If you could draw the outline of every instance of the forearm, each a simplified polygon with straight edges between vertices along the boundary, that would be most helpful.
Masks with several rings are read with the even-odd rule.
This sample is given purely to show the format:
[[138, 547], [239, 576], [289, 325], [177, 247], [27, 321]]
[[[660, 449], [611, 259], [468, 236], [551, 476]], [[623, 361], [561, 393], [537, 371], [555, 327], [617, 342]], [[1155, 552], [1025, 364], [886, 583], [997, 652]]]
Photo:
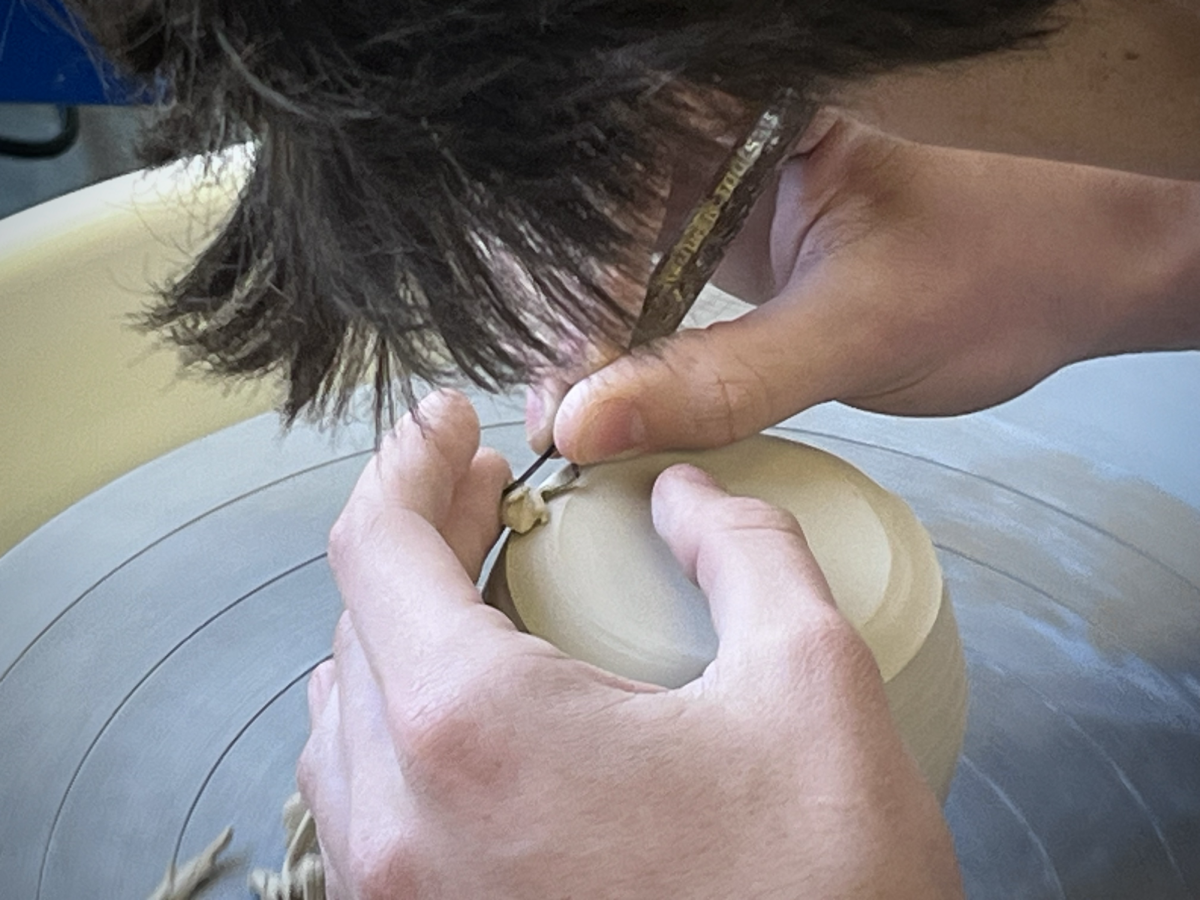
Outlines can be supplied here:
[[857, 118], [891, 134], [924, 143], [1042, 157], [1175, 178], [1200, 179], [1200, 15], [1194, 7], [1168, 0], [1082, 0], [1058, 5], [1050, 23], [1062, 26], [1043, 45], [935, 68], [909, 68], [845, 90], [839, 101]]
[[[1152, 350], [1200, 349], [1200, 184], [1152, 179], [1131, 179], [1127, 190], [1119, 190], [1107, 201], [1114, 226], [1124, 239], [1118, 264], [1109, 268], [1117, 289], [1106, 294], [1093, 311], [1081, 309], [1080, 333], [1086, 337], [1080, 348], [1082, 357]], [[1100, 326], [1089, 333], [1086, 323], [1088, 319]]]
[[[930, 181], [927, 190], [948, 195], [925, 211], [932, 219], [925, 228], [948, 227], [969, 251], [980, 284], [956, 303], [980, 306], [979, 315], [990, 318], [996, 304], [1010, 309], [1012, 325], [1056, 367], [1079, 360], [1118, 353], [1200, 347], [1200, 182], [1170, 180], [1102, 169], [994, 154], [963, 153], [899, 143], [894, 151], [909, 156]], [[778, 198], [770, 196], [756, 209], [717, 275], [719, 286], [754, 304], [771, 299], [787, 280], [801, 233], [812, 225], [804, 217], [790, 229], [775, 219]], [[919, 252], [933, 261], [950, 245], [934, 240]], [[859, 177], [835, 169], [825, 175], [831, 180]], [[822, 179], [817, 169], [806, 180]], [[912, 176], [901, 173], [896, 184]], [[819, 210], [819, 198], [809, 202]]]

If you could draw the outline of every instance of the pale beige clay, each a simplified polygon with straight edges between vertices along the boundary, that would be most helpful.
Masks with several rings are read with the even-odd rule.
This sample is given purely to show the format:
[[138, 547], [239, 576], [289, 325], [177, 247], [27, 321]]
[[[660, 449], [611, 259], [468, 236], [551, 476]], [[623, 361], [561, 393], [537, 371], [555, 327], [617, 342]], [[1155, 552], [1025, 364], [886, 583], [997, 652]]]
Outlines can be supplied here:
[[201, 887], [215, 875], [219, 867], [218, 859], [220, 855], [228, 846], [232, 838], [233, 830], [227, 826], [213, 842], [196, 856], [179, 866], [173, 861], [169, 864], [163, 879], [148, 900], [190, 900]]
[[[249, 877], [248, 886], [259, 900], [325, 900], [325, 877], [314, 819], [299, 793], [294, 793], [285, 803], [282, 815], [283, 824], [287, 837], [287, 850], [279, 872], [256, 868]], [[169, 865], [165, 878], [148, 900], [193, 900], [197, 892], [218, 871], [217, 857], [228, 845], [232, 836], [232, 828], [226, 828], [208, 848], [182, 866]]]
[[675, 688], [696, 678], [714, 657], [717, 645], [705, 598], [685, 576], [651, 524], [650, 493], [657, 475], [670, 465], [684, 461], [702, 467], [732, 493], [758, 497], [792, 512], [800, 523], [841, 610], [868, 643], [881, 670], [891, 710], [906, 741], [931, 786], [944, 801], [955, 768], [965, 727], [966, 681], [959, 637], [930, 538], [905, 503], [849, 464], [821, 450], [778, 438], [758, 436], [720, 450], [656, 455], [586, 468], [570, 489], [546, 498], [545, 524], [509, 539], [487, 589], [489, 600], [570, 655], [631, 678]]
[[254, 869], [249, 878], [249, 887], [260, 900], [322, 900], [325, 896], [325, 878], [314, 818], [297, 792], [291, 796], [285, 804], [283, 812], [283, 824], [288, 837], [287, 851], [280, 872], [275, 872], [263, 869]]
[[547, 524], [549, 520], [547, 505], [542, 491], [521, 485], [504, 496], [501, 505], [501, 518], [503, 525], [518, 534], [525, 534], [533, 530], [536, 526]]
[[501, 520], [503, 525], [518, 534], [525, 534], [537, 527], [549, 523], [547, 501], [559, 493], [571, 488], [580, 474], [580, 468], [573, 464], [567, 464], [536, 489], [522, 483], [512, 486], [503, 496], [501, 502]]

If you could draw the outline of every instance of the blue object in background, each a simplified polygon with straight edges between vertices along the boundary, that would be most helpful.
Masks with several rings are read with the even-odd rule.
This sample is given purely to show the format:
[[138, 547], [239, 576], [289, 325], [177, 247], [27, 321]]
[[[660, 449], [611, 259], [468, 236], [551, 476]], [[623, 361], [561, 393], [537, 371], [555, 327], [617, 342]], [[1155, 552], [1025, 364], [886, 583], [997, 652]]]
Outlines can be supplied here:
[[67, 106], [91, 104], [127, 104], [150, 100], [149, 91], [125, 84], [94, 49], [87, 48], [71, 30], [71, 20], [59, 0], [0, 0], [0, 102], [46, 103]]

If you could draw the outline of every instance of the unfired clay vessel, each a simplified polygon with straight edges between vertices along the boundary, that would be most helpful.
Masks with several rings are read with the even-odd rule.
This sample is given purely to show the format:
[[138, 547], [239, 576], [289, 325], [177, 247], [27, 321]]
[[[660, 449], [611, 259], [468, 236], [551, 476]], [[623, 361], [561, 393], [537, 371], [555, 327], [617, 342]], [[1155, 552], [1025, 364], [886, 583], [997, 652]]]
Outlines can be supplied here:
[[930, 786], [944, 801], [954, 772], [964, 733], [967, 689], [960, 640], [930, 537], [905, 503], [846, 462], [824, 451], [780, 438], [758, 436], [715, 451], [659, 454], [587, 468], [572, 488], [548, 500], [549, 521], [526, 534], [510, 536], [488, 582], [487, 597], [530, 632], [545, 638], [568, 654], [623, 676], [672, 688], [698, 678], [718, 649], [705, 598], [684, 574], [651, 523], [650, 496], [655, 477], [670, 465], [685, 461], [704, 469], [732, 493], [762, 498], [795, 514], [828, 581], [839, 609], [865, 639], [879, 665], [891, 711], [908, 746]]

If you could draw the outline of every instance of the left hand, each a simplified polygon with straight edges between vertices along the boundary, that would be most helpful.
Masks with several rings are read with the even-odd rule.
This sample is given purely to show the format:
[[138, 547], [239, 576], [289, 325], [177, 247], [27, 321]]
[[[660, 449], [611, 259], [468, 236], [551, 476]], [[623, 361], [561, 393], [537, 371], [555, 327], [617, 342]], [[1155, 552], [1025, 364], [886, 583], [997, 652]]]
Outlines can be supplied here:
[[493, 452], [478, 449], [479, 423], [461, 394], [435, 394], [391, 435], [366, 470], [331, 535], [330, 560], [348, 609], [337, 629], [334, 661], [318, 668], [310, 683], [311, 736], [297, 770], [302, 791], [317, 821], [331, 900], [421, 898], [628, 900], [759, 898], [958, 900], [962, 891], [945, 822], [892, 723], [871, 652], [837, 611], [794, 518], [758, 501], [729, 497], [698, 470], [676, 466], [658, 479], [652, 503], [656, 529], [709, 598], [720, 643], [717, 658], [697, 681], [673, 691], [629, 681], [565, 656], [545, 641], [517, 631], [499, 611], [484, 605], [474, 584], [487, 551], [499, 534], [498, 504], [509, 469]]

